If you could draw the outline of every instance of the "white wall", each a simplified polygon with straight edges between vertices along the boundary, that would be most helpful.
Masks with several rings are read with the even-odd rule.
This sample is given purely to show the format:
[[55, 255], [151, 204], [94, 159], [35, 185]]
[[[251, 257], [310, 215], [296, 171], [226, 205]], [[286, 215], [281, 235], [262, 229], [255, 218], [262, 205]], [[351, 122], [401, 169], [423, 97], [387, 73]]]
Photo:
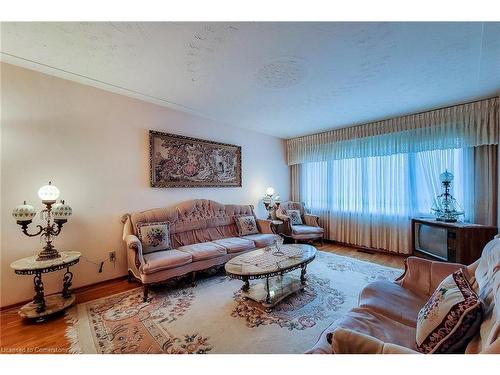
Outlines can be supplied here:
[[[15, 275], [8, 265], [16, 259], [34, 254], [42, 245], [38, 238], [29, 238], [23, 235], [11, 215], [12, 208], [26, 200], [40, 210], [41, 206], [36, 190], [50, 180], [61, 190], [63, 199], [72, 206], [74, 214], [55, 243], [57, 248], [81, 251], [85, 257], [74, 269], [74, 288], [126, 274], [125, 250], [121, 239], [122, 229], [120, 219], [123, 213], [163, 206], [170, 206], [187, 199], [204, 198], [216, 200], [223, 203], [252, 204], [256, 206], [258, 215], [264, 218], [265, 212], [260, 199], [268, 185], [273, 185], [285, 200], [289, 195], [289, 170], [286, 165], [284, 142], [278, 138], [230, 127], [163, 107], [7, 64], [1, 63], [1, 204], [1, 307], [32, 298], [32, 277]], [[148, 129], [164, 131], [234, 144], [242, 145], [243, 188], [152, 189], [149, 185]], [[97, 273], [98, 267], [87, 260], [99, 263], [112, 250], [117, 250], [118, 262], [115, 268], [107, 262], [102, 274]], [[56, 292], [63, 276], [61, 272], [45, 276], [46, 293]]]

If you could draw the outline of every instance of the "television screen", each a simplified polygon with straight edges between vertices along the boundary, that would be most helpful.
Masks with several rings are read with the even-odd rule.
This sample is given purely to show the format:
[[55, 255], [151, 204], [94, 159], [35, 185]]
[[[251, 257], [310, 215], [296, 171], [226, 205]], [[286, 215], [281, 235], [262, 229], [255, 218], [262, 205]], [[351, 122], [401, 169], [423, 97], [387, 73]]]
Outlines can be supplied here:
[[417, 224], [415, 227], [415, 247], [417, 250], [439, 258], [444, 260], [448, 260], [448, 243], [447, 245], [448, 232], [446, 228], [444, 228], [422, 224]]

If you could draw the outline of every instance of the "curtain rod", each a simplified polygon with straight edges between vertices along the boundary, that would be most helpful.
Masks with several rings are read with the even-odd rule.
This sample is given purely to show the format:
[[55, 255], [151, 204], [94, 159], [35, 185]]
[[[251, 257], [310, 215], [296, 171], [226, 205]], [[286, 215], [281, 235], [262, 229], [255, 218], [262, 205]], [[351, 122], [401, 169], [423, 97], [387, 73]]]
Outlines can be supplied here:
[[426, 113], [445, 109], [463, 105], [472, 104], [478, 102], [489, 100], [496, 98], [499, 98], [499, 95], [495, 95], [493, 96], [466, 102], [431, 109], [418, 112], [410, 113], [394, 117], [383, 118], [383, 119], [371, 121], [364, 123], [360, 124], [341, 127], [328, 130], [317, 133], [308, 134], [296, 137], [288, 138], [288, 140], [299, 138], [326, 133], [337, 130], [349, 128], [354, 127], [358, 127], [366, 125], [373, 123], [381, 122], [397, 118], [402, 118]]

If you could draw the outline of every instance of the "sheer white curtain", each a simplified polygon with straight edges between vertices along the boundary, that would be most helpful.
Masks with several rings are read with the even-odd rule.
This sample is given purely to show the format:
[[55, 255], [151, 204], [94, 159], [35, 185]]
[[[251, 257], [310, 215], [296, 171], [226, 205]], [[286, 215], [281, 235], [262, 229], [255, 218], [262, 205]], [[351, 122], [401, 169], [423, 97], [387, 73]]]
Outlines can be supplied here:
[[300, 198], [311, 212], [320, 216], [328, 238], [336, 241], [401, 253], [410, 253], [410, 216], [429, 214], [434, 197], [441, 192], [439, 174], [448, 168], [455, 176], [452, 193], [469, 212], [472, 201], [471, 195], [466, 193], [469, 183], [468, 172], [472, 167], [473, 159], [471, 149], [448, 149], [382, 156], [366, 157], [306, 163], [301, 165], [300, 182]]

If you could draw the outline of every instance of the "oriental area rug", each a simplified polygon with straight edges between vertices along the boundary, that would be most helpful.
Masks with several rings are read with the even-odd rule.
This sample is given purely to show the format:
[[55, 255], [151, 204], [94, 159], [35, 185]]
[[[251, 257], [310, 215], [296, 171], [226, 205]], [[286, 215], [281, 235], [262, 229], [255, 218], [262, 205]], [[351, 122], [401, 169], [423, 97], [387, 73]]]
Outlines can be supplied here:
[[370, 282], [383, 279], [395, 280], [403, 271], [339, 255], [318, 251], [316, 259], [307, 266], [307, 288], [284, 299], [269, 313], [258, 303], [243, 298], [240, 294], [241, 281], [231, 279], [221, 273], [200, 279], [194, 288], [190, 285], [162, 286], [151, 290], [149, 302], [143, 303], [141, 287], [78, 305], [68, 312], [69, 326], [66, 334], [71, 344], [71, 353], [163, 353], [170, 354], [193, 353], [303, 353], [314, 345], [323, 330], [357, 304], [359, 291]]

